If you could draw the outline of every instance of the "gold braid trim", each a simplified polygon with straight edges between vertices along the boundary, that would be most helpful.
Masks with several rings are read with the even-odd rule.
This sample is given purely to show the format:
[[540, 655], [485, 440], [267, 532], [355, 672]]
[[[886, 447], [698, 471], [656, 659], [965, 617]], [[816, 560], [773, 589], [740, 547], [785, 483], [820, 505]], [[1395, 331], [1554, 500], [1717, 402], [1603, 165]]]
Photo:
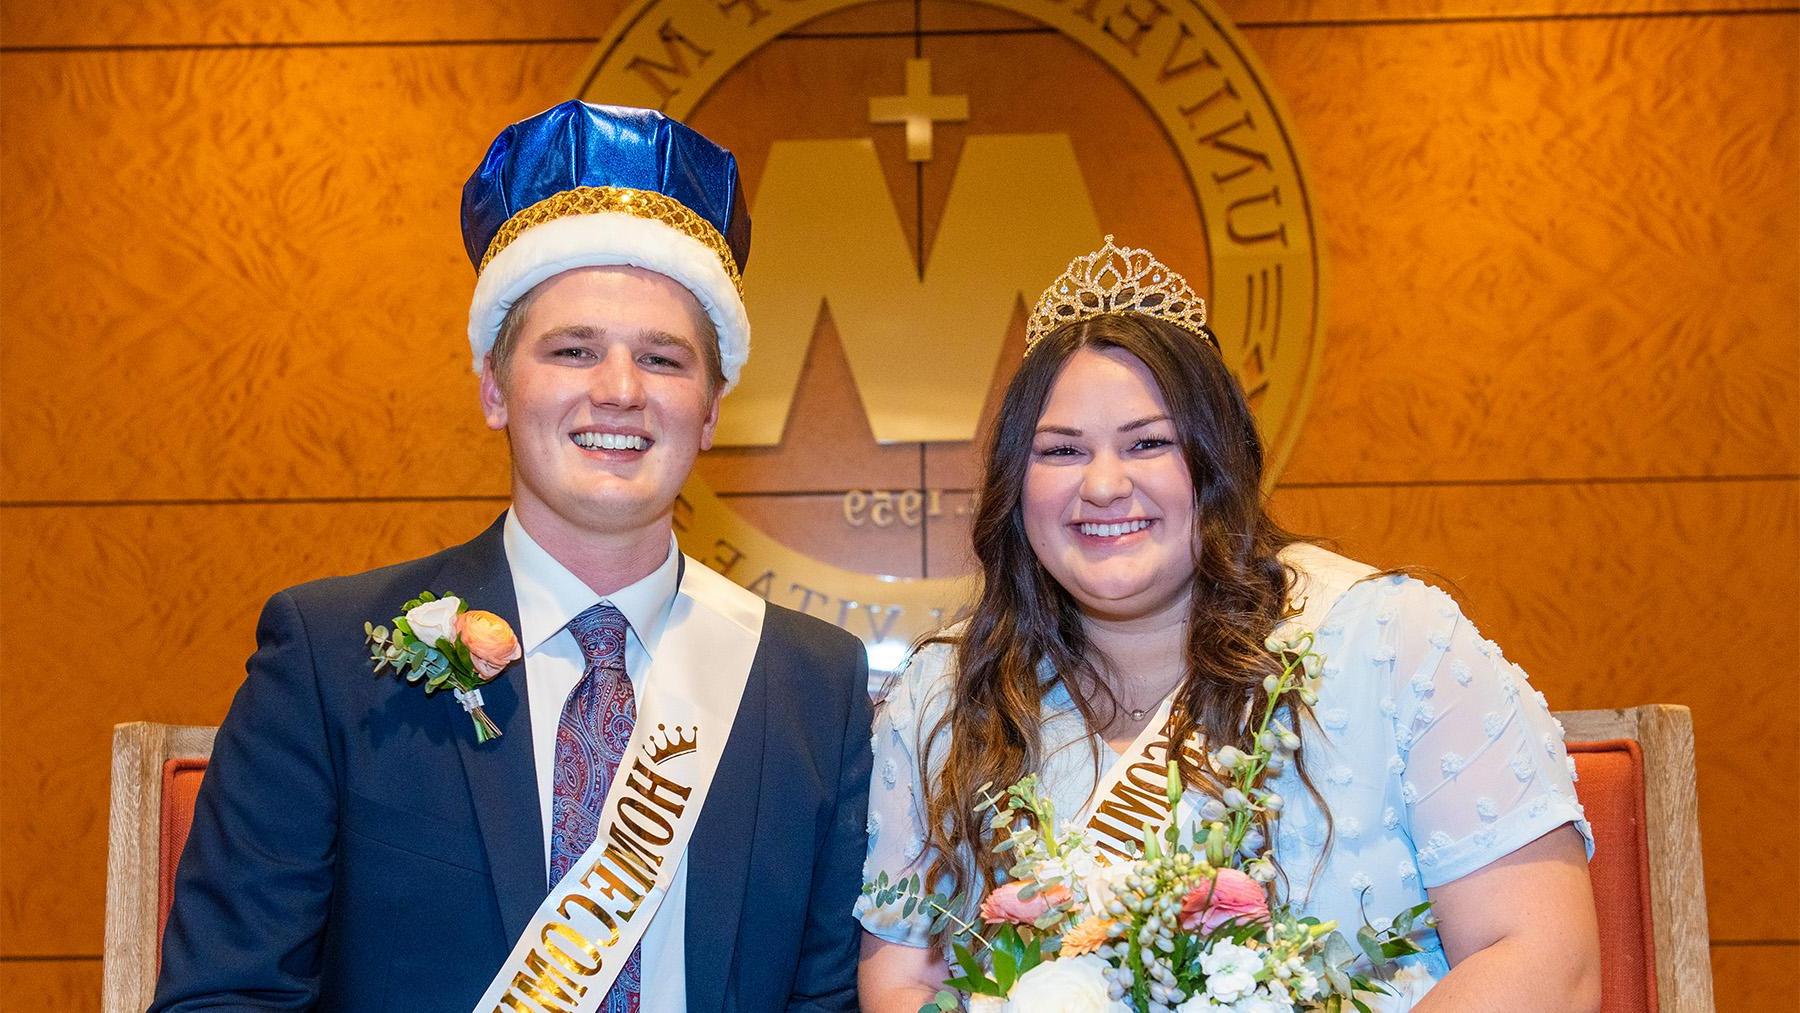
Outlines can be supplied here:
[[724, 238], [713, 224], [677, 200], [660, 192], [618, 187], [589, 187], [584, 186], [556, 193], [517, 212], [505, 221], [491, 240], [481, 262], [481, 271], [504, 249], [530, 228], [569, 216], [605, 213], [622, 213], [660, 222], [702, 243], [717, 256], [734, 287], [742, 296], [742, 281], [736, 262]]

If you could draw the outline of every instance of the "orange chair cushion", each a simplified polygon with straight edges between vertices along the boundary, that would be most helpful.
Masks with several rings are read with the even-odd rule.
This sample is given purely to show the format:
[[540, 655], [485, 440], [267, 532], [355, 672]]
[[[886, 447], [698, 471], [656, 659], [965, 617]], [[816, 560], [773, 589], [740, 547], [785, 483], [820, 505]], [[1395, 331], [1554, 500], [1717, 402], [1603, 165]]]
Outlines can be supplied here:
[[190, 832], [197, 795], [208, 761], [203, 758], [175, 758], [166, 761], [163, 767], [160, 821], [158, 879], [158, 952], [160, 965], [160, 945], [172, 901], [176, 870]]
[[1620, 740], [1566, 744], [1578, 772], [1577, 792], [1595, 836], [1595, 856], [1588, 866], [1597, 909], [1602, 955], [1602, 1009], [1608, 1013], [1657, 1009], [1655, 948], [1650, 891], [1648, 839], [1645, 817], [1644, 762], [1636, 741]]

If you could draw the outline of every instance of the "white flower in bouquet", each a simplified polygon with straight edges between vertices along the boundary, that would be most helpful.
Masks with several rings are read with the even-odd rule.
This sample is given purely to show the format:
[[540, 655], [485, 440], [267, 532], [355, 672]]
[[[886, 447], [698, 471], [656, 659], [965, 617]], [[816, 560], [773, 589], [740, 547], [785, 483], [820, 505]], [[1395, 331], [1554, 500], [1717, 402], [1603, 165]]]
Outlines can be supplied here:
[[1423, 999], [1425, 995], [1437, 982], [1425, 965], [1418, 960], [1400, 964], [1388, 980], [1393, 996], [1382, 996], [1381, 999], [1392, 1003], [1393, 1009], [1407, 1009]]
[[1083, 879], [1094, 873], [1099, 866], [1092, 853], [1084, 845], [1071, 848], [1064, 852], [1063, 859], [1066, 868], [1069, 874], [1079, 879]]
[[1095, 955], [1085, 955], [1080, 957], [1047, 961], [1024, 973], [1011, 988], [1005, 1008], [1008, 1013], [1130, 1013], [1130, 1008], [1121, 1001], [1111, 998], [1105, 975], [1109, 964]]
[[414, 637], [428, 646], [435, 647], [440, 640], [455, 641], [457, 637], [455, 620], [462, 603], [456, 596], [445, 596], [430, 602], [425, 602], [406, 612], [405, 617]]
[[1263, 957], [1258, 951], [1224, 940], [1213, 942], [1209, 950], [1201, 955], [1201, 967], [1206, 976], [1206, 994], [1226, 1002], [1232, 1002], [1249, 995], [1255, 990], [1257, 974], [1263, 969]]
[[1133, 863], [1123, 861], [1111, 865], [1099, 866], [1083, 878], [1084, 913], [1092, 917], [1110, 918], [1114, 916], [1108, 909], [1125, 883], [1135, 872]]
[[1234, 1013], [1294, 1013], [1294, 1007], [1291, 1000], [1284, 992], [1264, 986], [1233, 1004], [1231, 1008]]

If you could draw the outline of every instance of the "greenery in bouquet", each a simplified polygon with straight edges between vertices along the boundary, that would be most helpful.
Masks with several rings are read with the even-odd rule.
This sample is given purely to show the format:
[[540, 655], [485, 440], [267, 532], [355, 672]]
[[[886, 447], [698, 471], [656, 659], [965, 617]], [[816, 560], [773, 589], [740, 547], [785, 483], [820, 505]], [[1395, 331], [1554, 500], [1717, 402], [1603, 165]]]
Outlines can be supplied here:
[[1006, 855], [1008, 879], [981, 899], [976, 915], [964, 899], [932, 893], [917, 873], [895, 881], [883, 873], [864, 889], [878, 905], [899, 905], [907, 918], [922, 910], [933, 914], [932, 937], [946, 937], [953, 975], [921, 1013], [958, 1010], [966, 993], [972, 1010], [1075, 1010], [1103, 1013], [1193, 1013], [1204, 1010], [1264, 1013], [1369, 1011], [1360, 994], [1388, 991], [1371, 971], [1421, 948], [1409, 938], [1415, 928], [1433, 925], [1426, 902], [1400, 913], [1381, 931], [1365, 923], [1352, 946], [1335, 923], [1299, 914], [1276, 898], [1277, 871], [1262, 827], [1278, 819], [1284, 801], [1263, 782], [1292, 761], [1300, 740], [1279, 716], [1316, 703], [1320, 662], [1310, 632], [1289, 641], [1272, 636], [1267, 646], [1284, 661], [1282, 674], [1265, 679], [1266, 702], [1248, 752], [1228, 745], [1205, 755], [1223, 791], [1194, 808], [1193, 829], [1184, 834], [1180, 812], [1185, 789], [1176, 763], [1170, 762], [1166, 789], [1169, 817], [1164, 827], [1145, 826], [1143, 851], [1129, 859], [1107, 859], [1091, 847], [1078, 826], [1060, 826], [1035, 774], [985, 798], [979, 812], [990, 812], [996, 853]]

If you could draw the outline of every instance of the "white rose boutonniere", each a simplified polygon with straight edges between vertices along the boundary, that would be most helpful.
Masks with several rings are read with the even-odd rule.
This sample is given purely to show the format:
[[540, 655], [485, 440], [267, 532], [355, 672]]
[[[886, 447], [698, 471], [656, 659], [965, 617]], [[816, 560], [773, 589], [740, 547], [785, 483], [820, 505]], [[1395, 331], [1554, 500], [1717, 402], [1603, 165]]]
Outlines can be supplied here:
[[458, 597], [451, 595], [424, 602], [406, 611], [404, 617], [414, 637], [423, 643], [435, 647], [440, 640], [451, 641], [455, 639], [455, 621], [463, 603]]

